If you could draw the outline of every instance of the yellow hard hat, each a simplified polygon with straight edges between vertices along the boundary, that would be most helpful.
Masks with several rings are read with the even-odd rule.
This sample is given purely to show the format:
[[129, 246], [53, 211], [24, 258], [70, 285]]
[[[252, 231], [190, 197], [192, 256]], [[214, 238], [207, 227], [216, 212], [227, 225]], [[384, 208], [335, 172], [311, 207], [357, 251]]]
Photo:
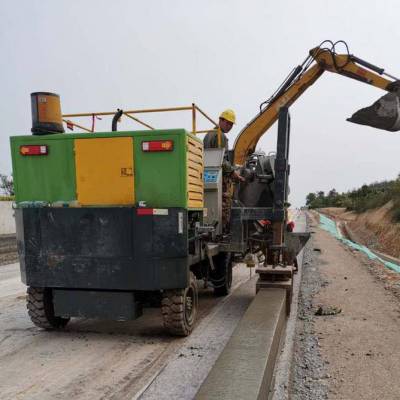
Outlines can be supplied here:
[[226, 109], [220, 114], [219, 118], [222, 118], [234, 124], [235, 124], [236, 118], [235, 112], [231, 109]]

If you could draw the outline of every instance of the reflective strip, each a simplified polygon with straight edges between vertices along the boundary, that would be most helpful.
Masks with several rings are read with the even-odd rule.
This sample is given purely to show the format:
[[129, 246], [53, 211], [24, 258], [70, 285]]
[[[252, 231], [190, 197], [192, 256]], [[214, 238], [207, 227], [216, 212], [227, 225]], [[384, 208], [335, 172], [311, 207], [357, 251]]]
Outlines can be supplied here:
[[184, 213], [180, 212], [178, 214], [178, 232], [179, 234], [183, 234], [183, 214]]
[[168, 209], [162, 209], [144, 208], [138, 208], [137, 211], [137, 215], [168, 215]]
[[153, 209], [153, 215], [168, 215], [168, 209]]

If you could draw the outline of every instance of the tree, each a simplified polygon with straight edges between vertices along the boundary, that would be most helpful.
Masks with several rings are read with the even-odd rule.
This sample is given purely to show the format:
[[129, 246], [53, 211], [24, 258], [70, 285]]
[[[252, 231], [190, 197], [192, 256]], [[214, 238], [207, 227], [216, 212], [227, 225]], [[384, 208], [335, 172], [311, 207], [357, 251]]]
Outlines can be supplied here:
[[14, 189], [13, 180], [12, 176], [8, 176], [6, 175], [0, 174], [0, 188], [6, 196], [13, 196], [14, 194]]
[[332, 199], [338, 196], [338, 193], [335, 188], [334, 188], [330, 190], [328, 194], [328, 196], [331, 200]]
[[316, 200], [316, 197], [315, 193], [309, 193], [306, 197], [306, 205], [309, 206]]

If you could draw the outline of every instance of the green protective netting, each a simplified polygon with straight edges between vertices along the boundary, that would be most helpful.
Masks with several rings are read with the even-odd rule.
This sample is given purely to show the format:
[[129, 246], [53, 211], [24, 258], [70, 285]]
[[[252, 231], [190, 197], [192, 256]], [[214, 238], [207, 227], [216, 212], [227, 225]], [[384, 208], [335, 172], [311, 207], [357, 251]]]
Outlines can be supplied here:
[[344, 237], [338, 229], [336, 223], [332, 220], [324, 215], [319, 214], [320, 220], [320, 227], [325, 230], [329, 232], [330, 234], [350, 247], [362, 252], [367, 255], [370, 260], [376, 260], [380, 262], [388, 268], [400, 274], [400, 265], [390, 262], [385, 260], [373, 253], [370, 249], [365, 246], [356, 243], [349, 240]]

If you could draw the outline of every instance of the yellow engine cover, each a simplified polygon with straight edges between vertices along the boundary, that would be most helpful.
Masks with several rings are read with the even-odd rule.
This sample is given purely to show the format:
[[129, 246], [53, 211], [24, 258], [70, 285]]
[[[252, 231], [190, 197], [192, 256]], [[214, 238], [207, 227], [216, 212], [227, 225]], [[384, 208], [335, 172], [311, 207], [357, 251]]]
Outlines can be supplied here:
[[113, 138], [99, 138], [75, 139], [75, 154], [76, 172], [77, 198], [78, 202], [83, 205], [126, 205], [133, 204], [135, 200], [134, 191], [134, 171], [133, 138], [129, 137], [117, 137]]

